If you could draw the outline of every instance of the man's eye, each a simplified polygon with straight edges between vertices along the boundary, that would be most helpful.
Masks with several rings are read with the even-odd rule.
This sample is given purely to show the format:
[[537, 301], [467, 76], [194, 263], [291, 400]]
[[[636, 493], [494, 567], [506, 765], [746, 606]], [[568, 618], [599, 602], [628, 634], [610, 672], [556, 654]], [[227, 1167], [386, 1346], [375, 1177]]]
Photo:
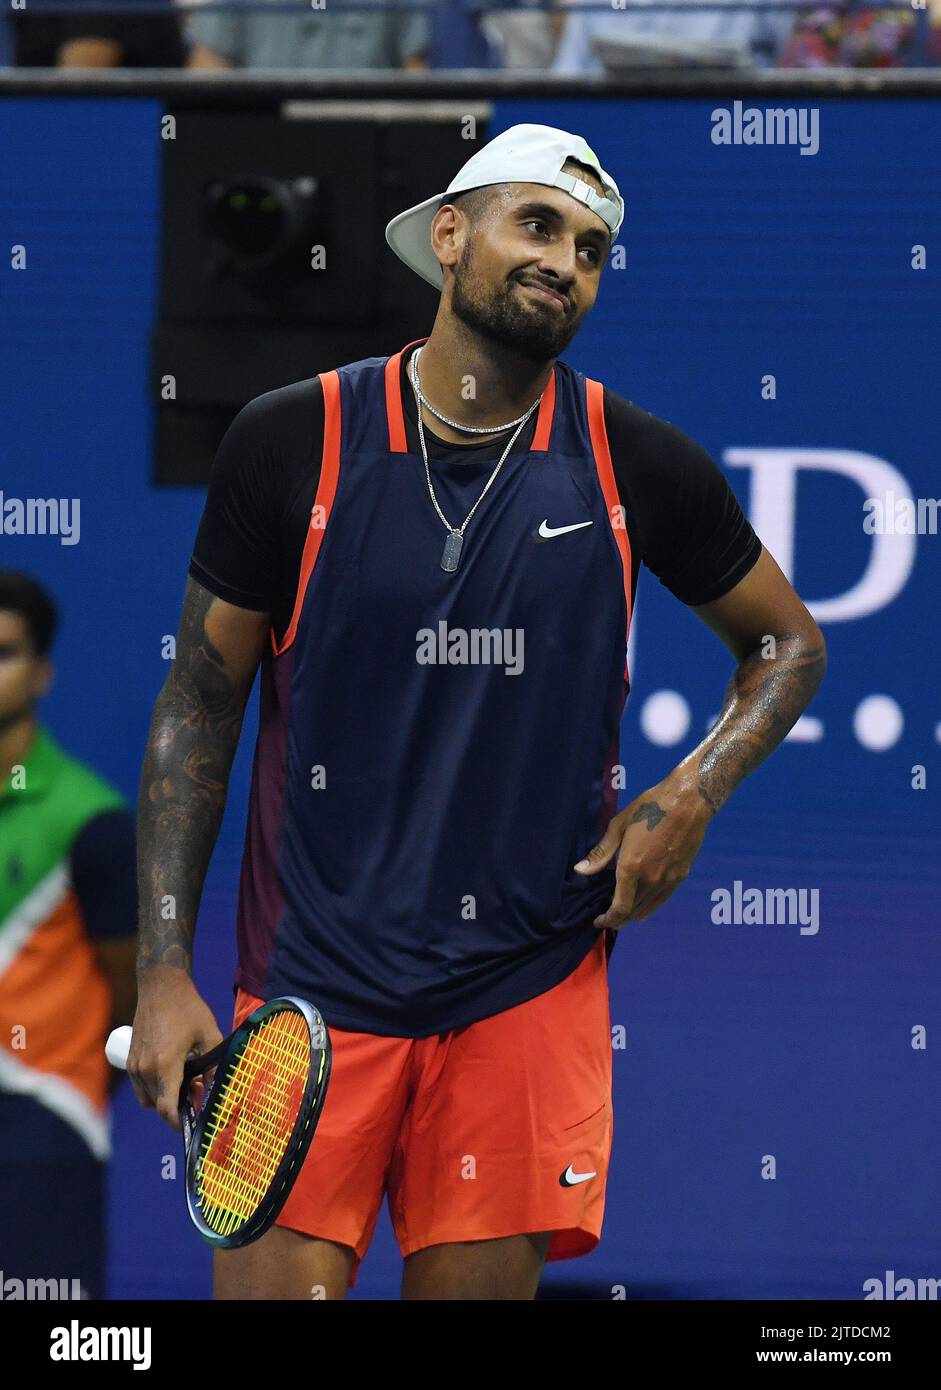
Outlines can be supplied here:
[[536, 219], [531, 219], [524, 224], [524, 226], [541, 228], [547, 231], [547, 224], [543, 221]]

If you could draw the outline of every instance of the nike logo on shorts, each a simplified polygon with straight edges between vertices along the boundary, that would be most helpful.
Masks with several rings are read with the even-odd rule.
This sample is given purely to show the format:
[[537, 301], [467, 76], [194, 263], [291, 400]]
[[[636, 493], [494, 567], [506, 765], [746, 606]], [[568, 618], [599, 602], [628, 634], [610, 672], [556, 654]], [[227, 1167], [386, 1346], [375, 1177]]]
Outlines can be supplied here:
[[580, 1173], [575, 1172], [571, 1163], [566, 1170], [561, 1174], [559, 1181], [561, 1186], [566, 1187], [570, 1187], [579, 1184], [598, 1175], [595, 1171]]

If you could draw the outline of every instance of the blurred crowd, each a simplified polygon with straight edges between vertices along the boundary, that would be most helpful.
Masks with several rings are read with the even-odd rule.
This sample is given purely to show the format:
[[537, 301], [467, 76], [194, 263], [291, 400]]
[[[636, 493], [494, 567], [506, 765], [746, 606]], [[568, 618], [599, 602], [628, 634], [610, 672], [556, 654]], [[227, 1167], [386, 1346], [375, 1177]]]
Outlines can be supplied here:
[[541, 9], [538, 0], [500, 0], [499, 8], [472, 7], [466, 0], [430, 0], [427, 9], [401, 9], [385, 0], [359, 0], [355, 10], [324, 0], [286, 11], [281, 0], [254, 0], [254, 8], [219, 8], [209, 0], [169, 1], [165, 15], [147, 8], [147, 0], [116, 0], [114, 12], [70, 13], [60, 0], [56, 12], [45, 12], [41, 0], [31, 0], [27, 7], [0, 17], [0, 65], [22, 67], [363, 70], [485, 68], [534, 69], [572, 75], [598, 74], [649, 65], [814, 68], [935, 67], [941, 65], [941, 0], [911, 0], [887, 8], [858, 1], [788, 11], [759, 0], [746, 10], [694, 2], [686, 10], [662, 9], [659, 0], [613, 0], [604, 8], [595, 0], [561, 0], [557, 10]]

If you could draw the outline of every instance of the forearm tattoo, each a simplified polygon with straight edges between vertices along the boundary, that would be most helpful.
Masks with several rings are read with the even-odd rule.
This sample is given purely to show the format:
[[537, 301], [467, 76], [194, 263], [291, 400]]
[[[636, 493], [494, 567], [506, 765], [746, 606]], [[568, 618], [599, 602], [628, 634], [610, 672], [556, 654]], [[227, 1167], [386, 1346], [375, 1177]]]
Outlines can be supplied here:
[[162, 963], [191, 971], [193, 938], [203, 883], [224, 811], [228, 780], [251, 683], [234, 679], [206, 632], [206, 618], [214, 597], [192, 583], [187, 590], [174, 665], [155, 706], [141, 778], [138, 809], [139, 970]]
[[824, 646], [809, 647], [801, 637], [778, 637], [775, 657], [765, 657], [759, 647], [739, 665], [727, 689], [722, 713], [706, 741], [698, 770], [698, 791], [714, 812], [722, 806], [736, 786], [777, 747], [811, 701], [827, 669]]

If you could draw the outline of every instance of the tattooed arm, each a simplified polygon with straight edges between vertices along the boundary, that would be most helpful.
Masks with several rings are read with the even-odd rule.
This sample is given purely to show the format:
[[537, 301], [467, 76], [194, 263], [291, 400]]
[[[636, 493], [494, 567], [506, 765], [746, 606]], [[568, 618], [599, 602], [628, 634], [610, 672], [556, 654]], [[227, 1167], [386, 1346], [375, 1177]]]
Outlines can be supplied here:
[[155, 705], [141, 778], [138, 808], [138, 1003], [128, 1070], [138, 1098], [177, 1128], [176, 1105], [185, 1057], [192, 1051], [208, 1051], [221, 1035], [210, 1010], [197, 993], [192, 978], [193, 941], [203, 884], [225, 807], [228, 780], [251, 687], [270, 624], [269, 615], [224, 603], [190, 578], [187, 585], [173, 666]]
[[711, 820], [738, 784], [776, 748], [813, 698], [826, 670], [826, 654], [823, 634], [766, 549], [747, 576], [724, 597], [693, 610], [723, 641], [739, 662], [727, 691], [721, 715], [705, 739], [657, 786], [647, 790], [611, 820], [601, 841], [575, 868], [588, 874], [600, 871], [618, 854], [616, 891], [608, 911], [594, 920], [597, 927], [617, 929], [630, 919], [643, 920], [660, 907], [688, 875]]

